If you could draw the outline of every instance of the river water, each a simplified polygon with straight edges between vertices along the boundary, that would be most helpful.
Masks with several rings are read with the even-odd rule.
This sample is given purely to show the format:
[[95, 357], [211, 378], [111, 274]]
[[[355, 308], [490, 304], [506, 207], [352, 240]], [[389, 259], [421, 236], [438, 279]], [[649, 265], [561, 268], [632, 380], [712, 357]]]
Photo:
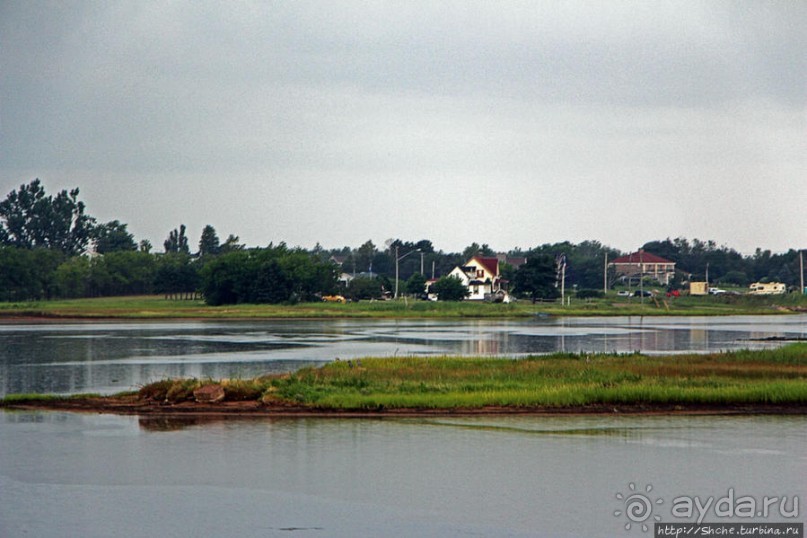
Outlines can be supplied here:
[[250, 377], [265, 373], [285, 372], [339, 358], [448, 354], [519, 356], [559, 351], [582, 352], [631, 352], [660, 353], [697, 352], [782, 345], [764, 338], [807, 338], [807, 315], [702, 318], [641, 317], [534, 319], [523, 321], [355, 320], [228, 322], [165, 322], [37, 324], [0, 324], [0, 396], [17, 393], [41, 392], [65, 394], [87, 392], [111, 393], [134, 388], [165, 377]]
[[[251, 419], [220, 421], [180, 421], [53, 412], [0, 412], [0, 537], [197, 536], [653, 536], [652, 523], [692, 521], [672, 512], [675, 498], [722, 499], [753, 498], [760, 508], [767, 498], [785, 499], [768, 513], [734, 521], [803, 523], [807, 468], [807, 420], [803, 417], [695, 417], [631, 416], [500, 417], [404, 419]], [[0, 326], [0, 376], [3, 394], [45, 390], [51, 392], [115, 392], [167, 375], [226, 376], [288, 370], [340, 357], [450, 353], [513, 355], [557, 350], [673, 352], [778, 345], [757, 340], [768, 337], [800, 338], [804, 333], [805, 316], [788, 317], [685, 319], [653, 318], [534, 320], [519, 322], [262, 322], [57, 324]], [[648, 513], [628, 517], [629, 496], [653, 502]], [[721, 522], [730, 520], [712, 509], [703, 521]]]

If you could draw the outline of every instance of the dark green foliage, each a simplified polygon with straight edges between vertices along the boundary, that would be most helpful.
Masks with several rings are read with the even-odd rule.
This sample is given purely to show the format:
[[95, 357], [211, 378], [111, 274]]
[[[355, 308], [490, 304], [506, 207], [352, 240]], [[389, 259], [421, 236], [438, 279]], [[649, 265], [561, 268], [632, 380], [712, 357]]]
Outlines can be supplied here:
[[581, 289], [576, 292], [576, 297], [581, 299], [594, 298], [601, 298], [605, 296], [602, 290], [588, 289]]
[[185, 234], [186, 228], [184, 224], [181, 224], [179, 229], [175, 229], [170, 232], [168, 237], [164, 242], [165, 253], [169, 254], [173, 253], [178, 255], [180, 253], [185, 254], [190, 254], [188, 239]]
[[[566, 259], [566, 288], [576, 285], [582, 288], [597, 289], [603, 285], [603, 272], [606, 253], [611, 261], [621, 254], [617, 250], [607, 247], [596, 241], [584, 241], [576, 245], [567, 241], [561, 243], [545, 244], [520, 254], [526, 257], [541, 256], [549, 256], [554, 259], [560, 255], [564, 255]], [[613, 280], [613, 274], [608, 280]]]
[[741, 286], [747, 286], [750, 282], [745, 272], [733, 270], [728, 272], [719, 279], [720, 284], [731, 284]]
[[458, 301], [462, 300], [468, 296], [471, 291], [465, 286], [464, 286], [460, 279], [452, 276], [447, 276], [441, 278], [431, 286], [431, 292], [436, 294], [439, 301]]
[[529, 296], [534, 301], [538, 299], [553, 299], [558, 297], [559, 293], [555, 285], [556, 279], [555, 262], [552, 257], [546, 255], [542, 256], [533, 256], [528, 258], [526, 263], [524, 264], [516, 271], [514, 279], [515, 293]]
[[64, 256], [60, 251], [41, 248], [29, 249], [9, 247], [0, 247], [0, 301], [15, 301], [49, 299], [57, 295], [56, 268], [64, 261]]
[[427, 280], [425, 276], [419, 273], [415, 273], [407, 280], [406, 285], [406, 289], [407, 293], [417, 296], [422, 295], [426, 293], [425, 285]]
[[346, 297], [352, 300], [363, 300], [378, 299], [382, 297], [383, 291], [383, 286], [382, 282], [379, 278], [363, 277], [357, 277], [350, 281], [346, 291]]
[[480, 255], [486, 257], [492, 257], [497, 254], [492, 250], [488, 244], [482, 244], [481, 246], [475, 242], [474, 242], [463, 250], [462, 256], [463, 260], [467, 260], [474, 256]]
[[90, 294], [91, 268], [90, 259], [85, 256], [78, 256], [69, 259], [63, 263], [59, 265], [55, 272], [54, 277], [55, 284], [58, 296], [65, 298], [77, 298], [86, 297]]
[[10, 192], [0, 204], [0, 239], [3, 245], [29, 249], [44, 248], [57, 250], [67, 255], [77, 255], [85, 249], [92, 236], [95, 219], [85, 214], [85, 204], [78, 200], [79, 189], [63, 190], [54, 196], [47, 196], [39, 178], [26, 185], [21, 185], [17, 191]]
[[219, 239], [214, 227], [210, 225], [206, 225], [203, 230], [200, 239], [198, 248], [200, 249], [198, 253], [200, 257], [204, 257], [218, 254], [221, 247]]
[[99, 254], [103, 254], [122, 251], [133, 251], [137, 250], [137, 245], [132, 234], [127, 231], [127, 225], [116, 220], [104, 224], [100, 224], [93, 229], [93, 238], [95, 242], [95, 251]]
[[244, 303], [278, 303], [312, 299], [318, 294], [331, 293], [335, 287], [336, 281], [335, 266], [299, 249], [290, 250], [283, 244], [276, 247], [270, 246], [264, 249], [240, 250], [224, 254], [208, 262], [201, 271], [201, 290], [207, 303], [213, 305]]
[[192, 294], [197, 291], [199, 284], [199, 271], [197, 265], [187, 253], [172, 253], [161, 255], [157, 258], [154, 279], [154, 291], [170, 296], [178, 296]]
[[115, 296], [148, 294], [153, 293], [158, 264], [155, 257], [147, 253], [136, 251], [116, 251], [92, 259], [90, 263], [90, 271], [88, 277], [89, 294], [93, 296]]

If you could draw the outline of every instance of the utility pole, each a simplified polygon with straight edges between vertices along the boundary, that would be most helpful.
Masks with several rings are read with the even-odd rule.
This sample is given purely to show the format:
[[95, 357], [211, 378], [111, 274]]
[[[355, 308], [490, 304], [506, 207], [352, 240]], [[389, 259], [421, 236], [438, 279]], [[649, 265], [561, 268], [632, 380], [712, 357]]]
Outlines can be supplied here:
[[604, 271], [604, 286], [603, 290], [604, 294], [607, 294], [608, 288], [608, 253], [606, 250], [605, 254]]
[[402, 259], [411, 254], [415, 252], [421, 252], [421, 249], [412, 250], [400, 256], [399, 255], [399, 247], [397, 244], [395, 247], [395, 284], [394, 299], [398, 299], [399, 281], [399, 263]]
[[399, 262], [400, 258], [398, 256], [399, 247], [396, 244], [395, 249], [395, 280], [394, 295], [394, 299], [398, 299], [399, 277]]
[[562, 305], [564, 304], [565, 298], [565, 278], [566, 266], [565, 259], [564, 257], [564, 262], [562, 266], [562, 277], [561, 281], [562, 299]]
[[423, 275], [424, 275], [424, 252], [421, 252], [420, 255], [421, 260], [420, 261], [420, 274]]
[[643, 250], [639, 248], [639, 274], [640, 292], [641, 304], [645, 303], [644, 302], [643, 283]]
[[803, 251], [799, 249], [800, 271], [800, 295], [805, 293], [804, 270]]

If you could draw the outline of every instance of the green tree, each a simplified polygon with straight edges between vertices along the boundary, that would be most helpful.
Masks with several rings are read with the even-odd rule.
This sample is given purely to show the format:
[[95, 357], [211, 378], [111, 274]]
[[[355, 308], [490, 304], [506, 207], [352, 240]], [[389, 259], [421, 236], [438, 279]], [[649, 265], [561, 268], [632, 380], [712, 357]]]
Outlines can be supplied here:
[[514, 279], [515, 293], [529, 295], [534, 303], [538, 298], [553, 299], [558, 297], [559, 293], [555, 285], [556, 276], [554, 259], [550, 256], [545, 255], [529, 257], [526, 263], [520, 266], [515, 275]]
[[77, 255], [85, 249], [91, 238], [95, 222], [93, 218], [85, 214], [85, 204], [78, 200], [79, 189], [63, 190], [53, 196], [48, 196], [38, 178], [27, 185], [21, 185], [17, 191], [10, 192], [0, 204], [0, 239], [4, 245], [30, 249], [43, 248], [58, 250], [67, 255]]
[[382, 297], [383, 291], [382, 281], [377, 278], [365, 277], [363, 276], [352, 279], [348, 285], [346, 292], [346, 296], [353, 300], [363, 300], [378, 299]]
[[283, 244], [262, 249], [241, 250], [229, 252], [216, 257], [206, 263], [200, 272], [201, 280], [200, 288], [207, 303], [213, 305], [243, 303], [270, 303], [293, 302], [312, 299], [318, 294], [332, 292], [336, 284], [335, 266], [328, 262], [324, 262], [313, 255], [300, 249], [289, 249]]
[[219, 253], [221, 247], [219, 238], [213, 226], [208, 224], [203, 229], [200, 239], [198, 249], [199, 247], [199, 256], [203, 257], [215, 255]]
[[54, 277], [55, 284], [58, 296], [68, 298], [79, 298], [88, 296], [90, 291], [90, 278], [91, 270], [89, 257], [84, 256], [76, 256], [71, 258], [59, 265], [55, 272]]
[[184, 252], [160, 255], [157, 260], [154, 284], [156, 292], [164, 294], [166, 298], [173, 297], [192, 297], [199, 285], [199, 272], [190, 255]]
[[63, 254], [56, 250], [41, 248], [30, 249], [11, 247], [0, 247], [0, 300], [9, 301], [49, 299], [57, 295], [58, 291], [55, 278], [56, 270], [65, 258]]
[[463, 250], [463, 261], [466, 261], [472, 257], [478, 255], [485, 257], [492, 257], [497, 254], [492, 250], [488, 244], [480, 245], [474, 242]]
[[170, 232], [168, 237], [164, 242], [165, 254], [177, 254], [181, 253], [186, 254], [190, 254], [188, 239], [185, 234], [186, 228], [184, 224], [181, 224], [179, 229], [175, 229]]
[[426, 292], [425, 287], [427, 280], [425, 276], [419, 273], [415, 273], [406, 281], [406, 289], [407, 293], [417, 296], [424, 294]]
[[373, 264], [372, 263], [375, 256], [378, 252], [375, 246], [370, 239], [358, 248], [355, 254], [355, 260], [358, 272], [362, 272], [365, 271], [372, 272], [373, 268]]
[[251, 267], [249, 251], [233, 251], [222, 255], [205, 264], [200, 272], [201, 282], [200, 289], [207, 304], [215, 306], [226, 304], [235, 304], [242, 301], [247, 292], [244, 288], [244, 280], [252, 277], [254, 272]]
[[721, 284], [731, 284], [741, 286], [746, 286], [749, 284], [749, 280], [745, 272], [734, 270], [736, 271], [729, 271], [719, 280]]
[[445, 276], [441, 278], [431, 286], [431, 292], [436, 294], [439, 301], [460, 301], [467, 297], [470, 293], [470, 290], [464, 285], [460, 279], [453, 276]]
[[126, 223], [121, 223], [116, 219], [105, 224], [101, 224], [96, 226], [93, 231], [93, 238], [95, 242], [95, 251], [100, 254], [122, 251], [133, 251], [137, 250], [137, 245], [132, 234], [128, 232]]
[[230, 234], [225, 241], [219, 248], [219, 253], [224, 253], [242, 250], [245, 248], [244, 245], [239, 242], [239, 237], [232, 234]]
[[153, 293], [155, 280], [157, 272], [157, 261], [155, 257], [147, 253], [136, 251], [116, 251], [92, 259], [91, 264], [89, 286], [92, 295], [101, 296], [117, 296]]

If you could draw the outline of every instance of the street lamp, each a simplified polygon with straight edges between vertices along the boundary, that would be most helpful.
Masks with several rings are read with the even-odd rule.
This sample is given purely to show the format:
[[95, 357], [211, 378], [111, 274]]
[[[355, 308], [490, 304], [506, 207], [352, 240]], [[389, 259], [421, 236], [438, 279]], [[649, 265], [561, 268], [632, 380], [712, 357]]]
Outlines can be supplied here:
[[399, 281], [399, 261], [401, 260], [410, 254], [421, 251], [421, 249], [412, 250], [404, 254], [405, 255], [398, 256], [399, 248], [396, 244], [395, 249], [395, 286], [394, 299], [398, 299]]

